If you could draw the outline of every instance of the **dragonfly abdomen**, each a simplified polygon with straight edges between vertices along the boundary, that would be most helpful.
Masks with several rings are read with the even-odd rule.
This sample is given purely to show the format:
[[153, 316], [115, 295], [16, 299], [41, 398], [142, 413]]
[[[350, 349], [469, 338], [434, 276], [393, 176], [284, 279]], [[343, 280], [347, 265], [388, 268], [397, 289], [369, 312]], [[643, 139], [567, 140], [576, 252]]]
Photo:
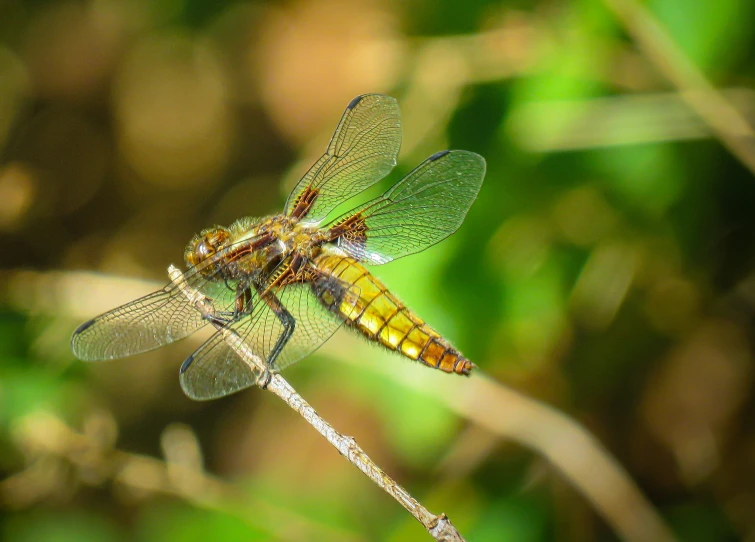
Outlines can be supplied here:
[[338, 309], [350, 327], [354, 328], [370, 339], [409, 358], [449, 373], [469, 374], [474, 365], [449, 343], [390, 292], [384, 285], [356, 261], [350, 258], [334, 255], [323, 255], [317, 259], [316, 264], [319, 269], [359, 289], [359, 295], [355, 304], [343, 304]]

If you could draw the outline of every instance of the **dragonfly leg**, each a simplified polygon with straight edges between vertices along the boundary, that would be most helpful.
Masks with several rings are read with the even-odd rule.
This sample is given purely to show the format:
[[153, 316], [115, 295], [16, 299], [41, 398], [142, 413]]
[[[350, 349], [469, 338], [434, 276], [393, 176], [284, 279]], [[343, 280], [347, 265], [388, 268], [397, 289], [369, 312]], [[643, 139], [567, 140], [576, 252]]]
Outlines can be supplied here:
[[[283, 331], [277, 340], [266, 361], [268, 368], [274, 368], [275, 361], [293, 334], [295, 329], [296, 323], [295, 319], [283, 305], [275, 294], [269, 291], [264, 291], [257, 289], [260, 296], [280, 321], [283, 327]], [[266, 384], [269, 383], [269, 378]]]
[[257, 386], [264, 390], [266, 389], [272, 379], [274, 371], [266, 368], [263, 372], [261, 372], [257, 378], [256, 382]]
[[239, 285], [237, 291], [233, 310], [217, 311], [210, 315], [206, 314], [202, 316], [211, 323], [220, 326], [224, 326], [238, 320], [240, 317], [251, 313], [253, 306], [253, 302], [251, 287]]
[[233, 321], [232, 319], [225, 316], [225, 315], [221, 316], [217, 314], [213, 315], [203, 314], [202, 317], [206, 320], [212, 324], [216, 326], [224, 327]]
[[238, 318], [242, 315], [250, 313], [253, 305], [251, 287], [239, 285], [237, 289], [236, 300], [235, 298], [234, 316]]

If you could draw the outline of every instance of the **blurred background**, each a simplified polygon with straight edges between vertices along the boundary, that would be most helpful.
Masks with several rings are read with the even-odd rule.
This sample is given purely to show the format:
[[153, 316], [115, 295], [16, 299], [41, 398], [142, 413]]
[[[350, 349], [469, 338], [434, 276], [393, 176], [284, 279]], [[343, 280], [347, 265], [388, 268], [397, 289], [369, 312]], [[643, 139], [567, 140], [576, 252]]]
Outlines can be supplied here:
[[252, 389], [212, 403], [192, 403], [179, 389], [177, 368], [205, 335], [130, 359], [87, 365], [71, 357], [69, 338], [78, 323], [163, 285], [191, 235], [208, 226], [279, 212], [292, 185], [323, 150], [348, 100], [367, 91], [391, 94], [402, 105], [404, 141], [398, 168], [372, 192], [379, 192], [433, 152], [452, 147], [484, 154], [489, 170], [479, 197], [457, 235], [423, 253], [374, 269], [375, 274], [478, 365], [481, 373], [467, 380], [429, 371], [341, 331], [317, 353], [284, 373], [294, 386], [338, 431], [353, 436], [374, 460], [434, 513], [446, 512], [468, 541], [623, 540], [755, 540], [755, 390], [753, 386], [755, 303], [755, 92], [755, 5], [749, 0], [551, 0], [536, 1], [324, 0], [258, 1], [222, 0], [1, 0], [0, 16], [0, 533], [12, 541], [314, 540], [353, 541], [429, 539], [420, 524], [349, 464], [293, 412], [271, 394]]

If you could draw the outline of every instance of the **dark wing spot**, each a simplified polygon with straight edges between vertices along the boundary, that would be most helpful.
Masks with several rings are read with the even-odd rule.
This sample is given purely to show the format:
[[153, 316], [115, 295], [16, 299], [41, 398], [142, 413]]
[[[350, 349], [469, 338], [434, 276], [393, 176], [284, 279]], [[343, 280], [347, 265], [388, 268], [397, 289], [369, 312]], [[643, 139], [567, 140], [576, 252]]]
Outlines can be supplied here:
[[346, 110], [352, 110], [364, 97], [364, 95], [360, 95], [351, 100], [347, 106]]
[[193, 354], [192, 354], [183, 362], [180, 368], [180, 374], [182, 374], [188, 369], [192, 362], [193, 362], [194, 358]]
[[94, 324], [95, 320], [96, 319], [92, 319], [80, 325], [75, 331], [73, 335], [75, 336], [78, 335], [87, 329]]
[[448, 150], [444, 150], [436, 153], [431, 156], [428, 160], [430, 161], [434, 161], [450, 153], [452, 151]]
[[290, 216], [301, 219], [308, 213], [317, 198], [319, 193], [319, 189], [315, 189], [310, 186], [306, 188], [297, 198], [295, 201], [294, 209], [291, 211]]
[[360, 240], [365, 241], [368, 228], [365, 219], [360, 212], [353, 215], [336, 224], [329, 230], [330, 236], [330, 240], [334, 241], [339, 238], [346, 238], [352, 241]]

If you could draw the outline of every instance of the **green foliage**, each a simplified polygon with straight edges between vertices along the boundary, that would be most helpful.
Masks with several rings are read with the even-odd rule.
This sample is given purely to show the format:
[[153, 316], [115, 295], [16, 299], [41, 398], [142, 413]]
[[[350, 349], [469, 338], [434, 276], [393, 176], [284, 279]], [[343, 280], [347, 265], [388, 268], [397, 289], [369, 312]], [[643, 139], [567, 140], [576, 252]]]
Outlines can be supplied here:
[[39, 511], [20, 514], [8, 520], [2, 529], [4, 539], [20, 542], [35, 542], [43, 540], [47, 542], [121, 542], [126, 540], [111, 522], [92, 512], [81, 510], [67, 510], [65, 511]]
[[753, 27], [751, 23], [754, 14], [752, 1], [744, 0], [725, 0], [718, 2], [710, 2], [706, 0], [693, 0], [682, 2], [678, 0], [649, 0], [648, 6], [685, 54], [700, 67], [717, 78], [723, 75], [732, 65], [743, 59], [753, 39]]
[[146, 509], [138, 522], [135, 539], [139, 542], [155, 542], [169, 540], [179, 542], [201, 542], [210, 539], [232, 542], [263, 540], [270, 540], [270, 535], [259, 529], [252, 527], [249, 523], [231, 515], [223, 512], [200, 509], [179, 503], [163, 503]]
[[469, 531], [468, 538], [485, 542], [531, 542], [544, 541], [549, 539], [547, 526], [548, 510], [540, 503], [530, 498], [520, 496], [502, 499], [491, 502], [480, 519], [479, 523]]

